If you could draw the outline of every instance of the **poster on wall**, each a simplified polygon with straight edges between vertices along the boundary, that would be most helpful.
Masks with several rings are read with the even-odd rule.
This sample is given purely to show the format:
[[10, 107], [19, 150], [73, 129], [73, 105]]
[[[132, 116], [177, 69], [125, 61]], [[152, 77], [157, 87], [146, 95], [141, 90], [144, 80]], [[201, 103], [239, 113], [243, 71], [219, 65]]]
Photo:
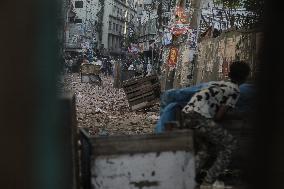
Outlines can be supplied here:
[[168, 66], [172, 68], [176, 67], [178, 54], [178, 48], [174, 47], [173, 47], [170, 49], [168, 61]]
[[175, 18], [174, 23], [170, 28], [172, 34], [176, 36], [182, 35], [187, 33], [189, 29], [189, 14], [185, 12], [185, 9], [181, 6], [177, 6], [175, 10]]
[[163, 44], [163, 45], [167, 45], [171, 44], [172, 40], [172, 34], [169, 32], [171, 31], [165, 30], [163, 37], [163, 42], [162, 40]]

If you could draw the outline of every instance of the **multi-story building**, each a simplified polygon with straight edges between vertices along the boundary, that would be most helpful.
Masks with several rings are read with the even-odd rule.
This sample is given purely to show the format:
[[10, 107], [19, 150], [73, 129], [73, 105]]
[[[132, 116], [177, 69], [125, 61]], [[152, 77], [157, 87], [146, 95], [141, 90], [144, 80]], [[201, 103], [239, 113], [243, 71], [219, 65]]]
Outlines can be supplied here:
[[137, 16], [137, 0], [71, 0], [71, 4], [70, 9], [68, 13], [68, 20], [67, 25], [65, 30], [66, 40], [66, 46], [72, 48], [78, 48], [78, 46], [85, 47], [96, 48], [108, 53], [113, 54], [121, 54], [124, 50], [124, 44], [126, 39], [136, 32], [138, 23]]
[[66, 26], [66, 48], [78, 48], [87, 47], [91, 48], [96, 47], [98, 42], [97, 38], [98, 34], [96, 28], [96, 26], [98, 22], [98, 18], [97, 14], [100, 8], [100, 4], [98, 0], [71, 0], [70, 11], [69, 9], [68, 16], [67, 15], [68, 19]]
[[154, 43], [156, 39], [157, 35], [157, 21], [158, 17], [157, 12], [157, 7], [155, 3], [155, 1], [149, 0], [145, 1], [145, 0], [140, 2], [139, 7], [139, 19], [140, 23], [139, 28], [139, 40], [138, 38], [140, 50], [143, 51], [144, 57], [149, 57], [145, 60], [151, 59], [153, 62], [153, 53]]
[[137, 0], [104, 0], [104, 13], [103, 18], [102, 35], [101, 48], [105, 49], [111, 54], [120, 54], [124, 51], [123, 47], [124, 47], [125, 38], [129, 37], [131, 35], [136, 32], [137, 22]]

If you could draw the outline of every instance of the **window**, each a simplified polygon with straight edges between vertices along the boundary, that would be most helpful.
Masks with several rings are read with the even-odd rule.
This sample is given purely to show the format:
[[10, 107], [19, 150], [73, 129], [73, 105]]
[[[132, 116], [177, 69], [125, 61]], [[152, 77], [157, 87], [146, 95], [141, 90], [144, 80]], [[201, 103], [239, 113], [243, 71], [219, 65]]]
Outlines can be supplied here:
[[116, 31], [118, 31], [118, 24], [116, 24]]
[[113, 30], [115, 30], [115, 23], [113, 23]]
[[116, 12], [117, 7], [115, 6], [114, 5], [113, 12], [113, 16]]
[[75, 8], [83, 8], [83, 1], [75, 1]]
[[122, 33], [123, 33], [122, 28], [122, 26], [120, 26], [120, 28], [119, 32]]
[[111, 30], [111, 27], [112, 23], [110, 21], [109, 23], [109, 30]]
[[82, 23], [82, 19], [75, 19], [75, 23]]

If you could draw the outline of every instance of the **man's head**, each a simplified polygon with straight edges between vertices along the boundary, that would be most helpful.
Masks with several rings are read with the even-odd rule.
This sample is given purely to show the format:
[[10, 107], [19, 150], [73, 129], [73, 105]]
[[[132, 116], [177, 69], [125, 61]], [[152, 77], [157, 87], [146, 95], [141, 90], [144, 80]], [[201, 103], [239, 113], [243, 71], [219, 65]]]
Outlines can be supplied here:
[[245, 82], [250, 73], [250, 68], [248, 64], [242, 61], [234, 61], [230, 66], [230, 68], [229, 77], [232, 79], [230, 80], [239, 84], [241, 84]]

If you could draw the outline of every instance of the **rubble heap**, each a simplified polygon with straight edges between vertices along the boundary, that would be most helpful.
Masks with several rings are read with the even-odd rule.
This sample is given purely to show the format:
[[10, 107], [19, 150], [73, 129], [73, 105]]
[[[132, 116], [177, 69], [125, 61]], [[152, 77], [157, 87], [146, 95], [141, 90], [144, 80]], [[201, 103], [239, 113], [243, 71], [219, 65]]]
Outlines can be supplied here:
[[72, 92], [76, 94], [76, 110], [78, 125], [79, 127], [88, 128], [91, 135], [131, 135], [140, 134], [153, 133], [155, 125], [158, 119], [159, 111], [158, 105], [145, 111], [135, 112], [130, 111], [126, 96], [123, 90], [113, 88], [113, 80], [108, 77], [102, 77], [102, 86], [98, 86], [90, 83], [81, 83], [79, 74], [75, 73], [71, 74], [63, 75], [63, 83], [62, 92]]

